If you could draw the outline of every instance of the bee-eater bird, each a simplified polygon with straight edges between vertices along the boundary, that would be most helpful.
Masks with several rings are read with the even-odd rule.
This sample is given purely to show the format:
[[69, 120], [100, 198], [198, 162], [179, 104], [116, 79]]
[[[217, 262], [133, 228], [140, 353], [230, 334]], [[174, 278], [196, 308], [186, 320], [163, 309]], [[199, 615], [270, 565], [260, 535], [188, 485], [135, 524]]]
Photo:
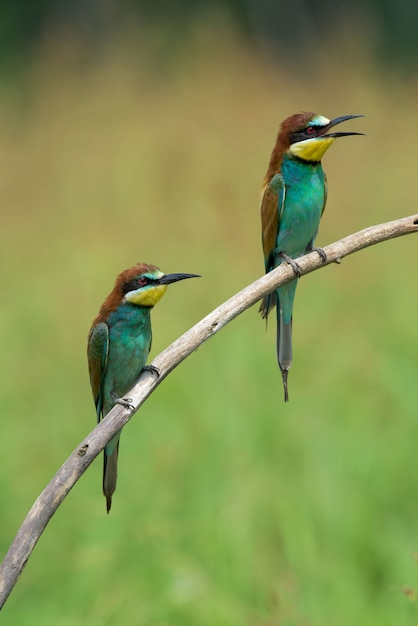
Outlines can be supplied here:
[[288, 372], [292, 362], [292, 320], [294, 300], [297, 280], [300, 276], [300, 269], [294, 259], [312, 250], [317, 250], [324, 262], [326, 258], [324, 251], [313, 246], [327, 199], [327, 180], [321, 164], [321, 159], [336, 138], [364, 133], [346, 132], [328, 132], [334, 127], [342, 122], [364, 116], [360, 115], [347, 115], [330, 120], [323, 116], [308, 111], [290, 116], [282, 122], [263, 183], [261, 202], [262, 239], [266, 273], [270, 271], [285, 261], [291, 265], [297, 278], [279, 288], [264, 298], [259, 309], [265, 319], [276, 304], [277, 326], [277, 358], [282, 375], [284, 390], [284, 400], [288, 402]]
[[[155, 266], [143, 263], [139, 263], [133, 267], [122, 272], [117, 278], [113, 289], [102, 305], [89, 331], [87, 352], [91, 387], [95, 403], [98, 422], [109, 412], [116, 403], [129, 406], [130, 402], [124, 395], [132, 386], [144, 368], [151, 346], [152, 333], [150, 316], [151, 310], [164, 294], [169, 284], [189, 278], [199, 277], [195, 274], [165, 274]], [[112, 496], [116, 487], [120, 431], [104, 448], [103, 488], [108, 514], [111, 508]]]

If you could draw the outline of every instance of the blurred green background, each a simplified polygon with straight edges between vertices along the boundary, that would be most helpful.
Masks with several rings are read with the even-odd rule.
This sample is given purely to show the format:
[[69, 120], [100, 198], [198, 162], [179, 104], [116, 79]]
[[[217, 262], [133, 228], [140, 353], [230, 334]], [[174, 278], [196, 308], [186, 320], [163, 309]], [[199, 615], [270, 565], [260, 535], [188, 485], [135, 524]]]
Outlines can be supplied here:
[[[72, 450], [96, 423], [85, 355], [87, 331], [118, 272], [140, 260], [156, 264], [168, 272], [197, 272], [205, 278], [173, 287], [153, 313], [154, 356], [200, 318], [263, 272], [258, 206], [259, 192], [279, 122], [293, 112], [309, 109], [330, 117], [363, 113], [347, 130], [364, 131], [367, 137], [341, 139], [323, 159], [329, 182], [329, 200], [317, 242], [321, 246], [369, 225], [417, 212], [417, 39], [409, 37], [416, 14], [415, 3], [374, 3], [352, 4], [349, 15], [329, 2], [284, 4], [252, 3], [179, 4], [109, 3], [28, 3], [3, 5], [0, 38], [3, 53], [0, 88], [1, 290], [1, 472], [1, 554], [5, 553], [33, 501]], [[302, 279], [298, 289], [294, 322], [294, 364], [290, 376], [290, 404], [283, 405], [281, 378], [276, 364], [274, 324], [266, 330], [254, 306], [196, 352], [163, 383], [126, 428], [122, 437], [118, 487], [109, 517], [101, 491], [101, 458], [89, 469], [52, 519], [3, 611], [4, 624], [53, 626], [236, 626], [412, 625], [418, 622], [418, 590], [417, 353], [416, 236], [380, 244]]]

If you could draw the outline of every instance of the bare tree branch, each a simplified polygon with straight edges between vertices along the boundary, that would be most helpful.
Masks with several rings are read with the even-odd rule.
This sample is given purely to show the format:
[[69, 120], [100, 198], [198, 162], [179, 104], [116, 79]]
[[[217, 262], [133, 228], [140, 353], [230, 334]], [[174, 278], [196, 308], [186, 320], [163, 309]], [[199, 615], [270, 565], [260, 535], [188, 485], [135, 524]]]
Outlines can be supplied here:
[[[157, 356], [152, 363], [160, 372], [159, 378], [152, 371], [144, 371], [132, 389], [126, 395], [131, 397], [135, 411], [116, 405], [110, 412], [80, 444], [61, 467], [37, 499], [22, 524], [0, 567], [0, 609], [7, 600], [45, 527], [73, 486], [112, 437], [124, 426], [152, 392], [172, 370], [204, 342], [218, 332], [228, 323], [267, 294], [295, 277], [289, 264], [284, 264], [246, 287], [210, 313]], [[344, 257], [369, 246], [397, 237], [418, 232], [418, 214], [367, 228], [327, 246], [324, 250], [328, 260], [324, 263], [316, 251], [297, 259], [303, 275], [333, 262], [338, 262]]]

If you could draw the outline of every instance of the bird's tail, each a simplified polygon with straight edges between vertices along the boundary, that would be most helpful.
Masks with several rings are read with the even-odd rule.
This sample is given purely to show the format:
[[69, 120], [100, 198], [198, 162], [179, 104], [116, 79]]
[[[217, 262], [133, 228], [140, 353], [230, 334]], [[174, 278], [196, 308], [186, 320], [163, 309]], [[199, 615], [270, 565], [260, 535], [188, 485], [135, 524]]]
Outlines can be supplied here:
[[104, 451], [103, 482], [103, 493], [106, 498], [106, 503], [107, 513], [110, 512], [112, 501], [112, 496], [116, 488], [117, 478], [117, 469], [119, 445], [119, 439], [120, 435], [118, 434], [106, 447]]
[[279, 288], [278, 290], [264, 297], [261, 303], [260, 312], [263, 318], [267, 320], [270, 311], [276, 306], [277, 326], [277, 359], [282, 375], [284, 391], [284, 399], [286, 403], [289, 399], [287, 378], [288, 380], [288, 372], [292, 363], [292, 316], [294, 299], [297, 283], [297, 278]]
[[292, 316], [288, 322], [284, 322], [283, 311], [278, 305], [276, 310], [277, 316], [277, 357], [283, 380], [284, 394], [284, 401], [288, 402], [289, 398], [288, 391], [288, 372], [292, 363]]
[[276, 295], [277, 336], [277, 359], [282, 375], [284, 391], [284, 399], [286, 403], [289, 400], [288, 389], [288, 372], [292, 364], [292, 317], [294, 300], [297, 283], [296, 279], [278, 289]]

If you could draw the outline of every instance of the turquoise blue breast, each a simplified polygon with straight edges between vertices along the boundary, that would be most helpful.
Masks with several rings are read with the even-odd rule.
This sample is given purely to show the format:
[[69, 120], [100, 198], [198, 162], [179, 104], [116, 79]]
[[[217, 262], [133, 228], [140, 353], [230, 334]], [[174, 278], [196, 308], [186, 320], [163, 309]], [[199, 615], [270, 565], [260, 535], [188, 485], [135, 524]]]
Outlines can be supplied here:
[[281, 169], [286, 189], [285, 201], [277, 239], [277, 252], [284, 252], [290, 256], [298, 256], [304, 254], [309, 243], [315, 239], [317, 233], [325, 199], [325, 186], [324, 173], [320, 163], [307, 163], [289, 156], [285, 155]]
[[139, 307], [129, 304], [124, 304], [110, 314], [108, 319], [109, 333], [109, 348], [108, 363], [105, 376], [104, 395], [105, 413], [114, 405], [110, 397], [111, 391], [119, 397], [123, 397], [138, 377], [146, 363], [151, 345], [151, 332], [150, 309]]

